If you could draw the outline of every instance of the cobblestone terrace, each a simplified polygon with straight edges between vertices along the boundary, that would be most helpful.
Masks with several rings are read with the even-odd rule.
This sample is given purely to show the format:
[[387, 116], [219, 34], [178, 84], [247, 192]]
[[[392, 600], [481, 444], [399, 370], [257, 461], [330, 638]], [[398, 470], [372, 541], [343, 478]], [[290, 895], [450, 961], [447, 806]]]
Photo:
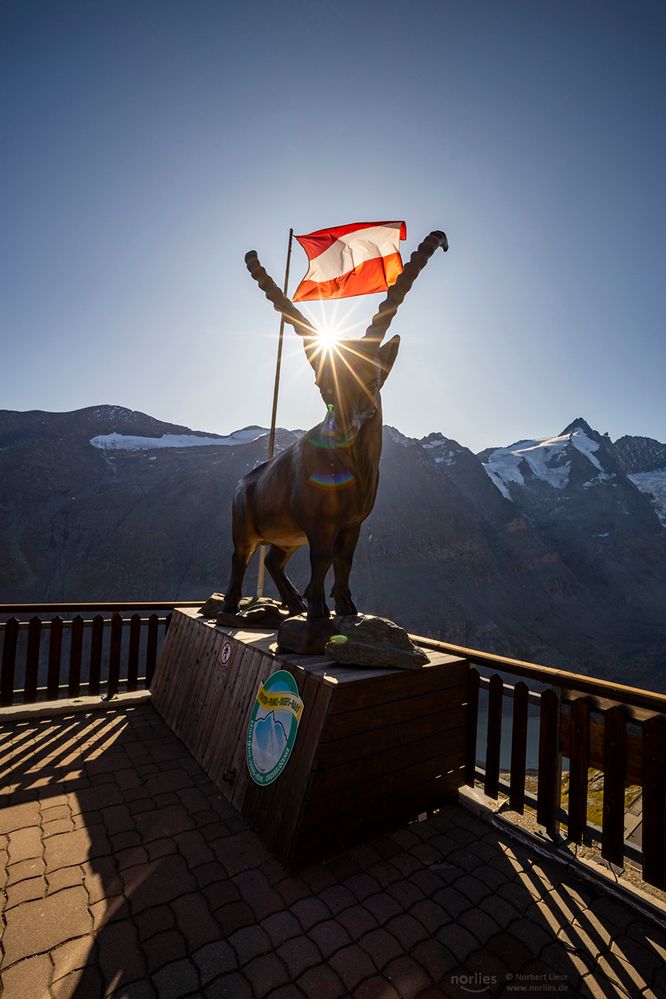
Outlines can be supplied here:
[[0, 755], [3, 775], [0, 842], [3, 871], [2, 981], [7, 999], [122, 997], [148, 999], [192, 996], [279, 999], [354, 997], [369, 999], [482, 995], [666, 996], [666, 932], [553, 861], [545, 860], [458, 806], [290, 876], [268, 854], [149, 705], [139, 707], [15, 723], [0, 729]]

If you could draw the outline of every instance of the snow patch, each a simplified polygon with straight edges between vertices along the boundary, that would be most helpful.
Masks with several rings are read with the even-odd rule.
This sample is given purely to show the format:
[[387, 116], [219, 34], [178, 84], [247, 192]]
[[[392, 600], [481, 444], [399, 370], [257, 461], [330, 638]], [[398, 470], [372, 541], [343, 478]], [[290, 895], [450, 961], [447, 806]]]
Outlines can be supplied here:
[[485, 471], [505, 498], [511, 499], [510, 484], [525, 486], [525, 474], [529, 471], [533, 477], [556, 489], [562, 490], [568, 485], [571, 467], [570, 448], [575, 447], [599, 472], [590, 484], [597, 484], [612, 476], [604, 472], [595, 454], [600, 446], [581, 430], [576, 430], [570, 433], [550, 438], [520, 441], [506, 448], [499, 448], [491, 452], [484, 466]]
[[237, 431], [225, 437], [209, 437], [192, 434], [164, 434], [159, 437], [146, 437], [120, 434], [116, 432], [94, 437], [89, 442], [93, 447], [104, 450], [121, 450], [134, 451], [153, 450], [157, 448], [172, 448], [212, 446], [231, 446], [248, 443], [265, 436], [267, 431], [258, 427], [252, 427]]
[[666, 468], [655, 471], [632, 473], [628, 477], [638, 489], [649, 497], [658, 516], [663, 526], [666, 527]]

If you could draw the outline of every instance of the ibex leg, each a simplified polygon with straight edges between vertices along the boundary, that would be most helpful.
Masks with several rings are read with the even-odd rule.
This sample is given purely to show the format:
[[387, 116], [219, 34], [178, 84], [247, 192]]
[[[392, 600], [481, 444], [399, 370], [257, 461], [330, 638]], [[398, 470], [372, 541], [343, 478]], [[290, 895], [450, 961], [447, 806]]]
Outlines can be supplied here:
[[330, 613], [326, 603], [324, 589], [325, 579], [332, 562], [335, 537], [333, 531], [320, 524], [318, 536], [309, 538], [310, 550], [311, 578], [305, 593], [308, 606], [308, 619], [313, 620], [330, 617]]
[[335, 610], [337, 615], [357, 615], [357, 609], [352, 599], [349, 584], [349, 578], [360, 529], [360, 525], [339, 533], [335, 543], [333, 563], [335, 579], [331, 594], [335, 601]]
[[297, 551], [297, 547], [284, 549], [272, 544], [266, 559], [266, 566], [278, 590], [281, 599], [292, 614], [299, 614], [307, 609], [306, 602], [284, 571], [284, 567], [291, 556]]
[[248, 564], [258, 545], [255, 544], [247, 547], [236, 548], [232, 556], [232, 568], [230, 581], [225, 594], [223, 609], [225, 612], [234, 614], [238, 612], [240, 601], [242, 594], [242, 586], [245, 573]]

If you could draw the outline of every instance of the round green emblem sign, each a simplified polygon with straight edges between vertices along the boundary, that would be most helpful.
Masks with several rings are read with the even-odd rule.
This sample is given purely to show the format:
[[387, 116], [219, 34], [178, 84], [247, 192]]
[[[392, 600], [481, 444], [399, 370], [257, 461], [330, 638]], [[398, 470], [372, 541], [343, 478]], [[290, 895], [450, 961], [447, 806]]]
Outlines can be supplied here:
[[260, 785], [270, 784], [280, 775], [287, 763], [295, 741], [303, 707], [295, 680], [287, 670], [281, 670], [272, 674], [259, 688], [248, 726], [246, 741], [246, 753], [249, 772], [253, 780]]

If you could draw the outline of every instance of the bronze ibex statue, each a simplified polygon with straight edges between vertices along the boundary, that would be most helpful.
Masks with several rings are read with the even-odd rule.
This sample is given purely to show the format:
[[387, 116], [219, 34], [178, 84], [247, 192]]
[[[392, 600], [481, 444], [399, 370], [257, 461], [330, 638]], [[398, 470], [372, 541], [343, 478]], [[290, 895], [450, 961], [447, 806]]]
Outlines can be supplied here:
[[[277, 310], [302, 338], [306, 355], [316, 374], [316, 383], [327, 406], [327, 418], [282, 452], [253, 470], [240, 481], [233, 500], [233, 551], [231, 579], [224, 598], [224, 612], [237, 613], [244, 574], [251, 556], [260, 544], [271, 545], [265, 563], [283, 602], [294, 615], [306, 610], [309, 620], [329, 617], [324, 588], [326, 574], [333, 563], [335, 612], [339, 615], [357, 614], [349, 586], [349, 577], [361, 524], [372, 511], [377, 491], [382, 440], [382, 416], [380, 391], [397, 357], [400, 339], [396, 334], [383, 346], [382, 342], [397, 310], [421, 270], [438, 247], [449, 249], [445, 233], [433, 230], [420, 245], [386, 295], [362, 340], [341, 340], [328, 349], [320, 343], [317, 332], [263, 269], [254, 250], [247, 253], [245, 259], [249, 272]], [[310, 550], [311, 577], [303, 598], [283, 570], [289, 559], [307, 540]]]

